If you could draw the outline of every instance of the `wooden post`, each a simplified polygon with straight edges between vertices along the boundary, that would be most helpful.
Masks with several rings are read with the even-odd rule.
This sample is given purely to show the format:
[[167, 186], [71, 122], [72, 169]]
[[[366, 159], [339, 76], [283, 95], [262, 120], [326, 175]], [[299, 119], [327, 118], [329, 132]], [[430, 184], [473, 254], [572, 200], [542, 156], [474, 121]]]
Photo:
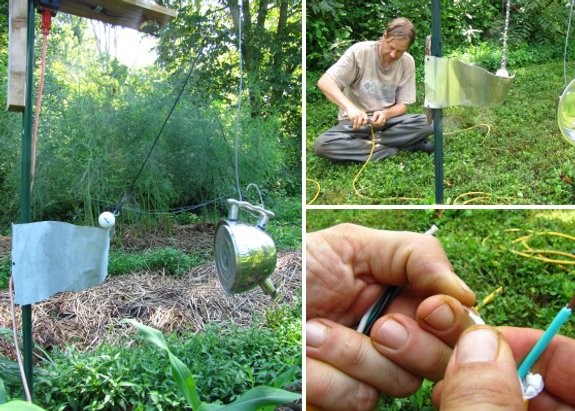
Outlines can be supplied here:
[[24, 111], [25, 103], [26, 68], [27, 32], [27, 0], [9, 0], [9, 37], [8, 70], [7, 105], [7, 110], [20, 112]]

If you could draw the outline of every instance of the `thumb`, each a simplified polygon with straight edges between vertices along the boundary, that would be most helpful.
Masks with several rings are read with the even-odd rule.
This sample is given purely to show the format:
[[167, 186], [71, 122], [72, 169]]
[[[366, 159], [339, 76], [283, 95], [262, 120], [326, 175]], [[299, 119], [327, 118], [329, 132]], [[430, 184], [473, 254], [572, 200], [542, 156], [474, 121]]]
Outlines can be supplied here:
[[494, 328], [487, 326], [472, 326], [462, 334], [451, 357], [447, 367], [444, 380], [434, 388], [433, 398], [435, 405], [443, 411], [484, 410], [512, 410], [521, 411], [525, 410], [515, 361], [511, 349], [501, 334]]

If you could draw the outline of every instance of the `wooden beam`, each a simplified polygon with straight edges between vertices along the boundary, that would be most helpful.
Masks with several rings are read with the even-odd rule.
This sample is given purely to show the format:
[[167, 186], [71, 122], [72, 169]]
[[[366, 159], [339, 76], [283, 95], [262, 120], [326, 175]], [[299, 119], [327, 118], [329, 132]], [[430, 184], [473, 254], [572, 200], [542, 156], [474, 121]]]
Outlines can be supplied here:
[[10, 111], [16, 111], [20, 112], [24, 111], [25, 103], [26, 66], [27, 22], [27, 12], [28, 0], [9, 0], [9, 37], [8, 60], [8, 77], [7, 100], [7, 109]]
[[66, 13], [97, 20], [112, 24], [130, 28], [149, 33], [155, 31], [177, 16], [177, 11], [158, 5], [153, 0], [61, 0], [60, 11]]

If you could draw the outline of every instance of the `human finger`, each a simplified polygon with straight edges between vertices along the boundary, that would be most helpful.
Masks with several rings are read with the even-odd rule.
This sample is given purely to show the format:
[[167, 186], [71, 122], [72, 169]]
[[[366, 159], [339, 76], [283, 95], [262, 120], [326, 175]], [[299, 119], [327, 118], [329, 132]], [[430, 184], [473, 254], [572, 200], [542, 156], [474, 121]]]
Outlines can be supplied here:
[[435, 295], [426, 299], [419, 304], [416, 314], [416, 318], [421, 328], [431, 333], [442, 340], [451, 347], [455, 345], [461, 333], [466, 329], [475, 323], [468, 313], [469, 309], [463, 306], [459, 301], [452, 297], [444, 295]]
[[358, 129], [367, 124], [367, 116], [365, 113], [361, 112], [359, 112], [355, 119], [354, 124], [354, 129]]
[[355, 277], [372, 276], [380, 283], [395, 285], [404, 285], [409, 284], [418, 295], [425, 296], [436, 294], [444, 294], [453, 296], [466, 305], [471, 306], [475, 301], [475, 295], [455, 273], [439, 241], [431, 236], [409, 232], [399, 232], [373, 229], [350, 224], [342, 224], [335, 230], [324, 236], [324, 240], [328, 241], [334, 245], [338, 250], [341, 260], [351, 267]]
[[384, 125], [386, 120], [384, 113], [381, 111], [375, 111], [373, 115], [373, 125], [376, 127], [380, 127]]
[[444, 372], [452, 352], [452, 348], [435, 336], [420, 328], [415, 320], [402, 314], [390, 314], [379, 319], [374, 325], [371, 332], [372, 343], [376, 350], [390, 360], [413, 374], [422, 376], [433, 381], [437, 381], [443, 378]]
[[[557, 334], [553, 339], [534, 366], [532, 371], [541, 374], [544, 380], [544, 392], [530, 401], [530, 409], [552, 409], [538, 406], [553, 400], [546, 398], [545, 392], [563, 403], [575, 406], [575, 390], [573, 390], [573, 381], [575, 381], [575, 340]], [[512, 348], [516, 363], [520, 364], [541, 336], [542, 331], [527, 328], [507, 327], [500, 327], [499, 331], [503, 334]]]
[[453, 354], [448, 364], [443, 382], [435, 387], [433, 394], [434, 405], [444, 411], [489, 410], [524, 411], [524, 405], [513, 353], [502, 334], [492, 327], [475, 325], [464, 331], [456, 346]]
[[317, 360], [327, 363], [351, 377], [367, 384], [375, 388], [379, 391], [395, 397], [402, 397], [414, 393], [420, 386], [422, 381], [421, 377], [415, 376], [379, 353], [374, 347], [369, 337], [356, 331], [331, 321], [322, 318], [306, 322], [306, 355]]
[[430, 236], [415, 233], [378, 230], [351, 224], [341, 224], [322, 230], [307, 234], [306, 280], [307, 288], [308, 302], [307, 318], [322, 317], [336, 320], [350, 326], [357, 321], [369, 306], [374, 302], [381, 290], [381, 284], [400, 285], [409, 290], [411, 294], [420, 298], [436, 294], [450, 295], [469, 306], [475, 302], [475, 295], [455, 273], [439, 241]]
[[308, 407], [311, 405], [320, 410], [331, 410], [335, 411], [356, 410], [360, 411], [373, 409], [377, 403], [379, 395], [376, 389], [365, 383], [353, 378], [329, 364], [308, 356], [306, 359], [306, 400]]

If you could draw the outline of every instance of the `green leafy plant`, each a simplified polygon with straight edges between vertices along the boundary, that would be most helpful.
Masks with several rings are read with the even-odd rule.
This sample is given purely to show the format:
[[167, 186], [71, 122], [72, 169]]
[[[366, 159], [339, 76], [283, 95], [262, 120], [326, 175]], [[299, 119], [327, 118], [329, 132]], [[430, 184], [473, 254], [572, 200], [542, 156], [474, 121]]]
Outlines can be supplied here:
[[162, 249], [148, 250], [142, 253], [126, 253], [122, 251], [115, 251], [110, 253], [109, 265], [108, 270], [111, 275], [118, 275], [143, 270], [164, 270], [165, 274], [178, 276], [187, 272], [192, 268], [208, 261], [208, 257], [198, 254], [190, 255], [178, 249], [172, 247], [160, 248]]
[[25, 401], [20, 400], [16, 400], [8, 401], [8, 395], [2, 379], [0, 379], [0, 411], [45, 411], [44, 409], [33, 404]]
[[150, 342], [167, 353], [171, 366], [172, 374], [179, 391], [183, 395], [187, 402], [193, 409], [198, 411], [221, 410], [250, 411], [262, 407], [288, 403], [300, 399], [301, 395], [275, 388], [262, 386], [253, 388], [245, 393], [229, 405], [223, 405], [216, 403], [209, 404], [201, 402], [195, 382], [191, 372], [187, 366], [172, 353], [160, 331], [142, 324], [132, 319], [123, 320], [129, 323], [136, 327], [140, 334]]
[[0, 405], [0, 410], [3, 411], [46, 411], [45, 409], [28, 402], [19, 400], [14, 400]]

